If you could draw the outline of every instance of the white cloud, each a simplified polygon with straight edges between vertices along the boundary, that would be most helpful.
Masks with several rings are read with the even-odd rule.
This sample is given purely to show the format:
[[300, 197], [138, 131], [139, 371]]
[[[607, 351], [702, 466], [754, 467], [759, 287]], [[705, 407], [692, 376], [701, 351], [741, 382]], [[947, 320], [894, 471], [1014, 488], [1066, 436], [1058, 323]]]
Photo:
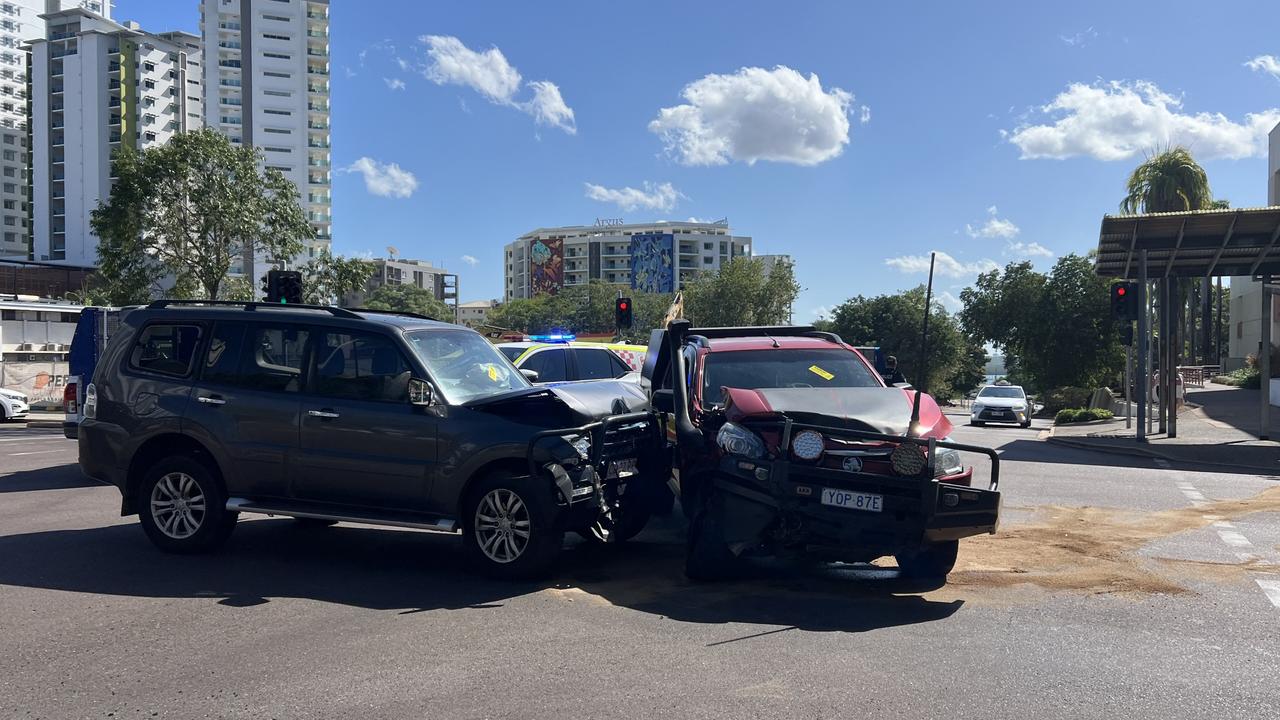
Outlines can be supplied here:
[[965, 224], [965, 232], [972, 238], [1013, 238], [1020, 232], [1020, 228], [1010, 220], [998, 218], [998, 208], [994, 205], [987, 208], [988, 218], [983, 224], [977, 227], [970, 224]]
[[624, 211], [632, 211], [638, 208], [662, 211], [671, 211], [683, 195], [669, 182], [656, 184], [645, 181], [643, 189], [628, 187], [613, 189], [590, 183], [585, 183], [585, 196], [593, 200], [615, 204]]
[[1098, 37], [1098, 32], [1091, 26], [1085, 30], [1069, 35], [1060, 35], [1060, 40], [1069, 47], [1081, 47]]
[[385, 197], [409, 198], [418, 187], [418, 182], [413, 173], [403, 169], [395, 163], [381, 163], [368, 157], [362, 157], [342, 170], [346, 172], [359, 172], [363, 177], [367, 191], [374, 195]]
[[1011, 242], [1006, 244], [1005, 254], [1010, 256], [1027, 258], [1036, 257], [1052, 257], [1054, 252], [1036, 242], [1023, 243], [1025, 242]]
[[860, 105], [860, 115], [859, 119], [861, 124], [866, 124], [870, 122], [871, 118], [871, 108], [866, 105]]
[[963, 306], [962, 301], [948, 291], [943, 291], [935, 295], [937, 299], [949, 313], [953, 313], [958, 312]]
[[464, 255], [459, 259], [466, 264], [473, 267], [477, 265], [479, 261], [476, 257], [469, 255]]
[[404, 90], [406, 86], [403, 80], [396, 78], [383, 78], [385, 84], [392, 90]]
[[668, 152], [684, 165], [720, 165], [735, 161], [753, 164], [760, 160], [806, 165], [815, 165], [839, 156], [849, 139], [851, 94], [838, 88], [824, 89], [815, 73], [805, 77], [789, 67], [779, 66], [771, 70], [755, 67], [743, 68], [731, 75], [709, 74], [685, 86], [681, 94], [688, 104], [660, 109], [658, 117], [650, 122], [649, 129], [661, 137]]
[[[943, 251], [936, 251], [935, 275], [949, 277], [969, 277], [998, 268], [997, 264], [989, 258], [967, 263], [956, 259]], [[930, 258], [928, 254], [902, 256], [886, 259], [885, 264], [905, 273], [929, 273]]]
[[576, 134], [574, 111], [566, 105], [562, 97], [558, 86], [550, 81], [534, 81], [527, 84], [534, 90], [534, 97], [531, 101], [522, 104], [521, 108], [533, 116], [537, 123], [549, 125], [559, 128], [570, 134]]
[[1243, 64], [1250, 69], [1267, 73], [1280, 80], [1280, 59], [1272, 55], [1260, 55], [1250, 60]]
[[1235, 122], [1220, 113], [1183, 113], [1181, 98], [1166, 93], [1153, 83], [1141, 81], [1131, 83], [1115, 81], [1090, 85], [1075, 82], [1039, 111], [1052, 120], [1051, 124], [1022, 124], [1006, 137], [1018, 146], [1024, 159], [1047, 158], [1059, 159], [1083, 155], [1106, 161], [1128, 159], [1144, 151], [1175, 144], [1187, 145], [1200, 159], [1226, 158], [1235, 159], [1265, 155], [1267, 147], [1267, 134], [1280, 120], [1280, 108], [1246, 114], [1241, 122]]
[[[523, 83], [521, 74], [495, 46], [479, 53], [468, 48], [457, 37], [449, 36], [424, 35], [418, 39], [427, 47], [426, 51], [430, 61], [421, 71], [428, 80], [440, 85], [450, 84], [469, 87], [495, 104], [515, 108], [532, 116], [538, 124], [544, 124], [559, 128], [570, 134], [576, 134], [575, 113], [565, 102], [558, 86], [553, 82], [542, 80]], [[533, 97], [528, 100], [518, 100], [516, 96], [523, 86], [532, 89]]]
[[411, 66], [410, 62], [406, 59], [402, 57], [397, 57], [395, 58], [398, 65], [401, 70], [406, 72], [410, 70]]

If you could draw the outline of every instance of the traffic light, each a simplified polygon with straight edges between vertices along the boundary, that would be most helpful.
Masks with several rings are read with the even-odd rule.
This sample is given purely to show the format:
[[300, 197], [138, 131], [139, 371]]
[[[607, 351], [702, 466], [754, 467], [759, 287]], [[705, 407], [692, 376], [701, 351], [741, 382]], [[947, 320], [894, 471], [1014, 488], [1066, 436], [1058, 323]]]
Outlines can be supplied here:
[[266, 276], [265, 301], [269, 303], [286, 304], [303, 304], [303, 294], [301, 273], [297, 271], [271, 270]]
[[617, 298], [615, 305], [615, 315], [617, 328], [622, 329], [630, 329], [633, 324], [633, 310], [631, 298], [627, 297]]
[[1114, 283], [1111, 287], [1111, 307], [1113, 317], [1117, 320], [1125, 322], [1137, 321], [1139, 312], [1138, 301], [1138, 282], [1125, 282]]
[[1133, 345], [1134, 337], [1134, 328], [1131, 322], [1125, 321], [1120, 325], [1119, 330], [1120, 341], [1123, 346], [1129, 346]]

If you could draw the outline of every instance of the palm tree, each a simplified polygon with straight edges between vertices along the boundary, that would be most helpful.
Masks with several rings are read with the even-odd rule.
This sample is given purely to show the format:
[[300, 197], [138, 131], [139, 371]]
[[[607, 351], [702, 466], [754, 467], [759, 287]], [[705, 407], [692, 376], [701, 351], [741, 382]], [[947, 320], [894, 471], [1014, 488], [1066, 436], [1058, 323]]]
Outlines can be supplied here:
[[1127, 194], [1120, 205], [1121, 211], [1128, 214], [1143, 213], [1170, 212], [1210, 209], [1214, 204], [1207, 176], [1204, 170], [1194, 159], [1188, 150], [1179, 145], [1147, 157], [1131, 174], [1127, 184]]

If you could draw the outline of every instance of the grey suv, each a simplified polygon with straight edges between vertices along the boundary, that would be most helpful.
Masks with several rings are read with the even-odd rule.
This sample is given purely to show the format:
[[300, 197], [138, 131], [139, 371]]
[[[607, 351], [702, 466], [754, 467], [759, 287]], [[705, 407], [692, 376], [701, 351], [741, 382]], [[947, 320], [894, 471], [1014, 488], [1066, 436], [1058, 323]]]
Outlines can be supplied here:
[[128, 313], [106, 350], [86, 391], [78, 441], [80, 465], [89, 476], [117, 486], [122, 492], [122, 515], [138, 514], [149, 538], [163, 550], [186, 553], [213, 550], [231, 534], [239, 512], [292, 516], [311, 526], [348, 521], [462, 534], [466, 553], [480, 566], [501, 577], [527, 577], [547, 571], [560, 551], [566, 529], [603, 541], [626, 539], [648, 518], [645, 487], [662, 488], [669, 471], [660, 428], [649, 413], [643, 393], [632, 383], [609, 381], [551, 388], [533, 386], [493, 345], [472, 330], [418, 316], [307, 306], [161, 301]]

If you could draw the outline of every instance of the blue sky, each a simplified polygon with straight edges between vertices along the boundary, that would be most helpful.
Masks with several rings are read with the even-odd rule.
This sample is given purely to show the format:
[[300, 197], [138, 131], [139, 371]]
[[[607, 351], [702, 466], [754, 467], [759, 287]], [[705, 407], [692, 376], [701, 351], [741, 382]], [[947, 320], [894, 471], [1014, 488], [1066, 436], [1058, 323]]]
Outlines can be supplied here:
[[[503, 244], [535, 227], [591, 223], [597, 217], [622, 217], [629, 221], [728, 217], [735, 232], [754, 237], [756, 253], [791, 253], [804, 289], [795, 316], [802, 322], [854, 295], [890, 292], [924, 282], [916, 258], [936, 249], [951, 258], [935, 286], [948, 304], [980, 269], [1026, 257], [1047, 270], [1057, 256], [1093, 247], [1102, 213], [1115, 211], [1128, 173], [1147, 149], [1173, 141], [1187, 143], [1205, 165], [1216, 194], [1241, 207], [1266, 204], [1265, 132], [1280, 119], [1280, 7], [1273, 2], [1240, 3], [1166, 2], [1155, 12], [1145, 3], [937, 3], [597, 2], [531, 3], [334, 0], [331, 11], [333, 142], [334, 179], [334, 239], [337, 252], [383, 254], [387, 245], [458, 271], [464, 300], [501, 296]], [[195, 0], [119, 0], [114, 15], [152, 30], [198, 30]]]

